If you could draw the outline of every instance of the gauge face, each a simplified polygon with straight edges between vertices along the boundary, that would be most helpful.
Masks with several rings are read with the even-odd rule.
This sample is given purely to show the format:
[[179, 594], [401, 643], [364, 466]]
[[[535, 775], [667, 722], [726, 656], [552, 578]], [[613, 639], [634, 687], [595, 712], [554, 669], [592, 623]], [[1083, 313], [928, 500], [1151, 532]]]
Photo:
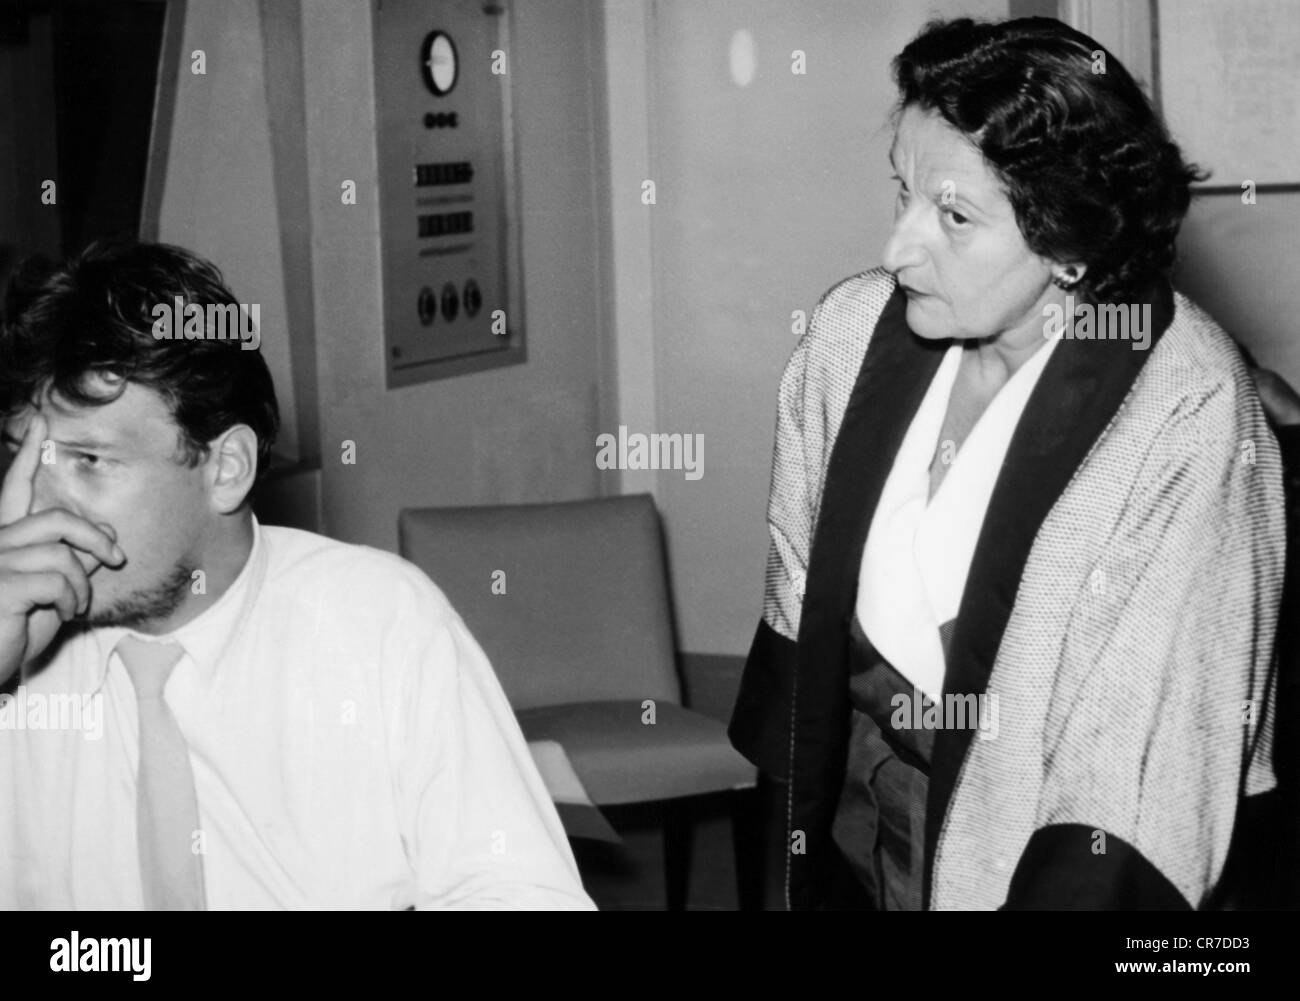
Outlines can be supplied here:
[[421, 62], [424, 81], [429, 90], [436, 96], [443, 96], [452, 90], [458, 78], [458, 60], [455, 47], [449, 35], [441, 31], [433, 31], [427, 35], [421, 47]]

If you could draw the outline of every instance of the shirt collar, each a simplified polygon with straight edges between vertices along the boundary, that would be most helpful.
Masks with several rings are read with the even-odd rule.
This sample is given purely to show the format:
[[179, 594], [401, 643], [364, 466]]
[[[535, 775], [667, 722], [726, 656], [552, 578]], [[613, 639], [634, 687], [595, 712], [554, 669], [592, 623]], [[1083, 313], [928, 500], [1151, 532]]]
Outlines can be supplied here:
[[94, 630], [92, 635], [97, 646], [96, 670], [92, 693], [102, 689], [108, 670], [111, 656], [118, 642], [127, 634], [152, 642], [174, 641], [180, 644], [193, 661], [203, 681], [209, 681], [224, 657], [225, 651], [248, 621], [265, 576], [267, 559], [266, 544], [257, 517], [252, 515], [253, 543], [244, 566], [223, 594], [210, 606], [193, 619], [167, 634], [148, 635], [126, 627], [104, 627]]

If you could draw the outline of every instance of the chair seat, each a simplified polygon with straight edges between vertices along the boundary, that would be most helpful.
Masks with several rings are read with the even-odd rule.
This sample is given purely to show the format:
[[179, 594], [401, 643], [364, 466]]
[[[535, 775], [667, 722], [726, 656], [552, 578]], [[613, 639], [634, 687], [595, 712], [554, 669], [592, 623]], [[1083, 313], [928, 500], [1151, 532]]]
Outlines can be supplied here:
[[641, 701], [620, 700], [562, 704], [520, 710], [516, 715], [527, 740], [553, 740], [560, 743], [594, 803], [612, 805], [666, 799], [752, 787], [756, 781], [756, 768], [731, 746], [724, 723], [677, 705], [657, 700], [654, 724], [642, 723], [644, 712]]

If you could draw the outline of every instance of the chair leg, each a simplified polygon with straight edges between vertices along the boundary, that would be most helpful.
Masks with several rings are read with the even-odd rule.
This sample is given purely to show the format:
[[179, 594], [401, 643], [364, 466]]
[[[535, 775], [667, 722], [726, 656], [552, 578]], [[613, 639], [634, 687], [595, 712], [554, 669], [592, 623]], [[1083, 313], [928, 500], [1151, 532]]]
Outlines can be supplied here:
[[736, 868], [738, 905], [741, 911], [758, 911], [763, 910], [766, 844], [763, 811], [763, 802], [760, 787], [731, 793], [731, 813], [733, 845]]
[[684, 911], [686, 907], [690, 867], [692, 830], [690, 813], [687, 802], [682, 799], [667, 800], [663, 805], [664, 817], [663, 825], [665, 874], [667, 905], [668, 911]]

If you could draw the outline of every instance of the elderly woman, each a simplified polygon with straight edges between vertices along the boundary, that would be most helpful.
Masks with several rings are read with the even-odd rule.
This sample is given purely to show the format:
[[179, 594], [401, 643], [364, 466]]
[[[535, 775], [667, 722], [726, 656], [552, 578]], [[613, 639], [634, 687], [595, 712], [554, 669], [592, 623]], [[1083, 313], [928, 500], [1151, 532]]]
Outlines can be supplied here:
[[730, 730], [737, 748], [788, 785], [787, 904], [792, 907], [945, 908], [1186, 908], [1213, 904], [1242, 797], [1270, 790], [1274, 635], [1284, 559], [1284, 517], [1279, 456], [1245, 366], [1226, 333], [1166, 281], [1195, 170], [1184, 161], [1131, 75], [1093, 40], [1049, 18], [994, 23], [931, 23], [894, 61], [900, 99], [889, 161], [899, 190], [882, 268], [846, 279], [824, 295], [782, 378], [769, 512], [771, 542], [764, 609]]

